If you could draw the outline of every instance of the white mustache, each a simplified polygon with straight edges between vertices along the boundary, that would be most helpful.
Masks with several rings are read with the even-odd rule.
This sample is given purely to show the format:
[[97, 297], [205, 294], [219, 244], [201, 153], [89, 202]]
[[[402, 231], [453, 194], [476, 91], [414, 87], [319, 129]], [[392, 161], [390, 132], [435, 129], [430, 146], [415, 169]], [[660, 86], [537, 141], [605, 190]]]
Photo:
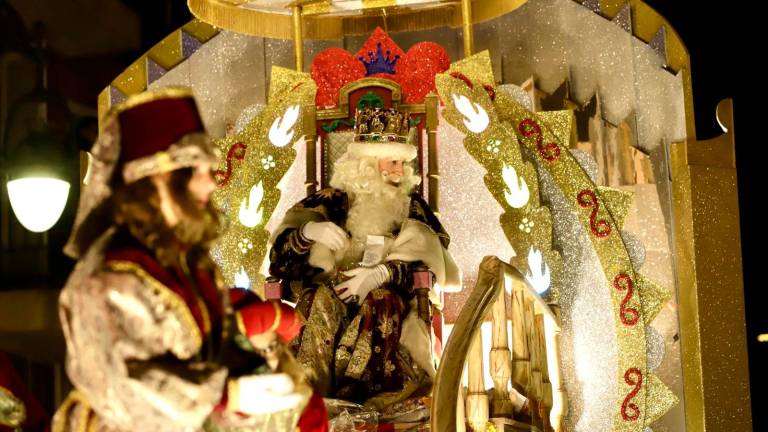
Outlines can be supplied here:
[[391, 175], [390, 173], [386, 171], [382, 171], [381, 173], [382, 177], [386, 182], [394, 184], [399, 184], [402, 180], [403, 177], [402, 174], [392, 173]]

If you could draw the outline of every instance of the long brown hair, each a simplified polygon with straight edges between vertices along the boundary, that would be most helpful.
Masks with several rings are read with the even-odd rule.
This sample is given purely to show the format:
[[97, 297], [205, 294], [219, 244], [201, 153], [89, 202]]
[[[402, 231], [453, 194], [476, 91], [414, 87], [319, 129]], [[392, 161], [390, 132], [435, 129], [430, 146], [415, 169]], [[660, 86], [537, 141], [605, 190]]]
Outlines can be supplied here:
[[182, 168], [172, 172], [168, 179], [171, 196], [182, 211], [179, 223], [174, 227], [168, 226], [161, 210], [160, 199], [157, 189], [150, 178], [143, 178], [127, 185], [118, 179], [113, 184], [113, 195], [93, 211], [83, 223], [84, 229], [79, 232], [76, 241], [79, 248], [84, 251], [110, 226], [114, 225], [117, 229], [126, 231], [140, 243], [154, 253], [159, 262], [165, 266], [174, 266], [184, 251], [190, 264], [210, 268], [214, 267], [208, 253], [220, 232], [220, 217], [218, 212], [210, 201], [204, 208], [200, 208], [191, 195], [188, 188], [193, 172], [193, 168]]
[[211, 265], [209, 255], [210, 248], [219, 235], [220, 220], [217, 212], [210, 202], [203, 209], [199, 206], [189, 192], [188, 185], [193, 173], [193, 168], [182, 168], [172, 172], [168, 180], [171, 197], [182, 210], [179, 223], [173, 227], [168, 226], [160, 208], [160, 198], [156, 187], [148, 177], [117, 189], [113, 196], [113, 216], [116, 224], [127, 229], [133, 237], [155, 253], [157, 259], [165, 266], [176, 264], [184, 251], [192, 263], [203, 264], [207, 267]]

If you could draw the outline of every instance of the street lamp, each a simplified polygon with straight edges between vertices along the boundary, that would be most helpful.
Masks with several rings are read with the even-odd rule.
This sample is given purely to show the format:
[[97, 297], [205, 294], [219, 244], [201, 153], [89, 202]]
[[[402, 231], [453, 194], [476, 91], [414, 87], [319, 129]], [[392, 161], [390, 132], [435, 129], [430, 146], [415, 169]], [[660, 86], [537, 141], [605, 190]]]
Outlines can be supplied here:
[[7, 188], [12, 209], [20, 223], [27, 229], [33, 232], [44, 232], [51, 228], [59, 219], [65, 207], [70, 188], [67, 159], [62, 150], [62, 146], [46, 128], [31, 132], [16, 148], [7, 161], [6, 171], [8, 175]]
[[[13, 148], [2, 166], [7, 182], [8, 195], [13, 212], [21, 224], [30, 231], [40, 233], [47, 231], [59, 220], [66, 205], [70, 187], [72, 158], [67, 153], [67, 148], [60, 136], [52, 131], [49, 122], [49, 105], [66, 106], [65, 102], [57, 95], [47, 89], [47, 45], [43, 25], [38, 23], [35, 27], [35, 41], [28, 47], [22, 46], [21, 52], [26, 52], [37, 65], [36, 88], [19, 101], [8, 117], [8, 126], [3, 135], [3, 148]], [[25, 138], [15, 143], [11, 142], [12, 131]]]

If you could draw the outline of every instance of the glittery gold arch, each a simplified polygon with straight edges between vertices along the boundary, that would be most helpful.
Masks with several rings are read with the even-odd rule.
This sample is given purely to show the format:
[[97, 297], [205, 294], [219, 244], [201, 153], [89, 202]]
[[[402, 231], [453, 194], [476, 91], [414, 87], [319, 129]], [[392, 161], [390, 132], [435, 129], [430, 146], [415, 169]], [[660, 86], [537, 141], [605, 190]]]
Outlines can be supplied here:
[[[677, 403], [676, 396], [647, 369], [645, 325], [651, 322], [671, 294], [635, 271], [620, 234], [621, 228], [631, 202], [631, 195], [621, 191], [597, 186], [568, 151], [572, 137], [573, 115], [568, 111], [532, 113], [503, 92], [495, 92], [489, 52], [483, 52], [453, 64], [450, 70], [436, 78], [437, 89], [446, 106], [444, 115], [448, 122], [466, 134], [464, 142], [465, 148], [488, 172], [485, 178], [488, 189], [505, 210], [500, 221], [512, 246], [519, 253], [512, 263], [520, 269], [529, 269], [525, 251], [535, 248], [542, 252], [545, 262], [552, 267], [553, 290], [561, 278], [562, 258], [552, 247], [552, 219], [549, 210], [540, 203], [538, 196], [538, 179], [533, 164], [522, 159], [522, 146], [535, 156], [540, 167], [547, 170], [572, 205], [584, 228], [589, 233], [606, 277], [606, 288], [610, 290], [614, 311], [618, 351], [618, 402], [614, 417], [614, 431], [641, 431]], [[509, 167], [513, 167], [518, 179], [522, 178], [529, 189], [529, 200], [525, 203], [510, 196]], [[531, 231], [517, 229], [523, 218], [534, 222]]]
[[220, 187], [214, 194], [214, 201], [228, 217], [228, 228], [222, 237], [217, 251], [227, 286], [242, 285], [242, 279], [247, 277], [248, 285], [257, 292], [263, 289], [264, 275], [258, 273], [266, 252], [270, 234], [265, 227], [280, 199], [280, 191], [277, 186], [297, 157], [292, 145], [305, 135], [315, 133], [305, 130], [305, 122], [300, 120], [306, 115], [305, 108], [314, 106], [316, 87], [309, 74], [297, 72], [276, 66], [272, 70], [269, 103], [239, 134], [219, 140], [217, 144], [223, 155], [217, 176]]

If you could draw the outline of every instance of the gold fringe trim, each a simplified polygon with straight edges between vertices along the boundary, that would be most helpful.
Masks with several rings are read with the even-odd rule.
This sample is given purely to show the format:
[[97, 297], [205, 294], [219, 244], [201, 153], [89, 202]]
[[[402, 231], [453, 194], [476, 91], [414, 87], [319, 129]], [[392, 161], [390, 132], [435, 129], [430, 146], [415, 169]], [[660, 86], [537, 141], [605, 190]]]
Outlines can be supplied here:
[[127, 261], [108, 261], [107, 268], [113, 271], [131, 273], [133, 274], [156, 290], [161, 299], [172, 309], [178, 313], [182, 322], [189, 331], [193, 340], [193, 351], [198, 352], [202, 345], [202, 335], [197, 323], [188, 307], [184, 301], [179, 295], [150, 275], [143, 269], [135, 263]]

